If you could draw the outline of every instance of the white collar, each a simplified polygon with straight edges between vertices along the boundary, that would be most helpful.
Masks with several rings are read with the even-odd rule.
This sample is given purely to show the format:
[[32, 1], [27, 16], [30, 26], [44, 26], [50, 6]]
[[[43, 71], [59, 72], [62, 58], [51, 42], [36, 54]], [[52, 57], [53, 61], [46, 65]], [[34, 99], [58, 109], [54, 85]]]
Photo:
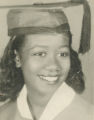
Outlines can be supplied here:
[[[63, 83], [57, 90], [52, 97], [48, 103], [44, 111], [39, 120], [52, 120], [62, 111], [68, 106], [70, 105], [75, 95], [75, 92], [71, 89], [73, 88], [71, 88], [65, 83]], [[26, 87], [25, 84], [18, 98], [17, 99], [17, 103], [18, 109], [22, 117], [32, 120], [33, 120], [32, 114], [31, 113], [29, 109], [29, 107], [27, 101], [27, 94]]]

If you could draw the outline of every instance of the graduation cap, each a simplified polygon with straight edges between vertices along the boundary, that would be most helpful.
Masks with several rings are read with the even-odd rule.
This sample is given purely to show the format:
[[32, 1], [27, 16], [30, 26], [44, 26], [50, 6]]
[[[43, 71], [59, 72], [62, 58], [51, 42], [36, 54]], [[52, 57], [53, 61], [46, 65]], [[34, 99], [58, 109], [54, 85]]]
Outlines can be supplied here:
[[33, 7], [35, 8], [21, 9], [13, 9], [9, 11], [8, 16], [8, 32], [9, 36], [19, 35], [24, 34], [37, 34], [41, 32], [43, 33], [46, 32], [46, 33], [48, 32], [52, 32], [61, 33], [65, 31], [70, 31], [70, 26], [69, 28], [68, 20], [65, 14], [62, 10], [63, 9], [57, 8], [39, 8]]
[[[87, 52], [90, 48], [90, 42], [91, 24], [91, 18], [90, 9], [87, 1], [85, 0], [70, 0], [68, 1], [62, 0], [62, 2], [50, 3], [42, 3], [42, 0], [41, 3], [36, 3], [32, 5], [27, 8], [25, 6], [20, 8], [12, 9], [9, 12], [7, 16], [8, 30], [8, 32], [9, 36], [32, 33], [32, 34], [39, 33], [38, 29], [39, 30], [42, 32], [46, 32], [48, 31], [52, 32], [54, 32], [52, 31], [61, 33], [65, 31], [71, 31], [71, 32], [73, 36], [73, 41], [79, 41], [80, 46], [78, 51], [79, 53], [83, 53]], [[78, 38], [76, 37], [77, 35], [78, 37]]]

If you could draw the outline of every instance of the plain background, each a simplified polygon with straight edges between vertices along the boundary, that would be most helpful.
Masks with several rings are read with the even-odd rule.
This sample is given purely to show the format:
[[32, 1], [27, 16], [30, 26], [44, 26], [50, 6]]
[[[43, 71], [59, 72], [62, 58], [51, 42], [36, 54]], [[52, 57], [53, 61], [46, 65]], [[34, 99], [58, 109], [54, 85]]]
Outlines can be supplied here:
[[[83, 69], [85, 76], [86, 88], [83, 94], [82, 95], [83, 98], [87, 101], [94, 104], [94, 0], [88, 0], [91, 10], [92, 21], [91, 22], [92, 27], [91, 30], [92, 28], [91, 33], [91, 48], [89, 52], [83, 55], [80, 55], [80, 57], [82, 64]], [[7, 35], [7, 31], [6, 16], [8, 9], [4, 9], [0, 8], [0, 57], [2, 56], [3, 52], [4, 49], [9, 39], [9, 37]], [[13, 5], [19, 5], [24, 4], [24, 5], [28, 4], [32, 4], [30, 3], [37, 1], [35, 2], [44, 1], [44, 2], [47, 1], [51, 2], [55, 1], [53, 2], [64, 1], [68, 1], [66, 0], [19, 0], [21, 1], [17, 0], [0, 0], [0, 6]]]

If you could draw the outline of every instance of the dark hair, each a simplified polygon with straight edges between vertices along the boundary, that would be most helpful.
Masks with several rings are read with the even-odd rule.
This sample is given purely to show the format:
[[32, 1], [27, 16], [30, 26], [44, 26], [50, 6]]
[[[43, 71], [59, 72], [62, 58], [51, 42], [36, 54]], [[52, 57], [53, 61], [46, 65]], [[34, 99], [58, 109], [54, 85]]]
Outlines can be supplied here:
[[69, 73], [67, 78], [65, 82], [71, 87], [78, 93], [82, 93], [83, 92], [85, 88], [84, 75], [82, 71], [82, 68], [80, 60], [78, 55], [77, 52], [76, 52], [71, 48], [70, 47], [70, 52], [71, 56], [70, 54], [71, 65]]
[[[0, 97], [0, 101], [3, 101], [9, 98], [12, 100], [15, 100], [16, 99], [24, 84], [24, 81], [23, 74], [20, 68], [17, 68], [15, 62], [15, 57], [14, 50], [15, 50], [19, 51], [21, 48], [22, 42], [23, 44], [23, 40], [25, 36], [26, 35], [18, 35], [20, 36], [12, 37], [11, 38], [7, 46], [1, 59], [0, 66], [0, 94], [1, 92]], [[70, 49], [71, 57], [70, 55], [71, 59], [71, 67], [67, 80], [66, 78], [66, 83], [70, 86], [78, 93], [82, 93], [84, 89], [84, 85], [83, 74], [80, 61], [78, 57], [78, 55], [71, 47], [71, 40], [72, 36], [69, 32], [70, 42]]]

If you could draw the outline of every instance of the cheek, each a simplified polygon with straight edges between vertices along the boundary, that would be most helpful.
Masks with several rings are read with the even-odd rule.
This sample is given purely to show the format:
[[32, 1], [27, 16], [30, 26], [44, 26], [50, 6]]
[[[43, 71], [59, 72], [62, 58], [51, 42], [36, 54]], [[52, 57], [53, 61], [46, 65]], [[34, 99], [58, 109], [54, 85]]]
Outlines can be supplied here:
[[42, 67], [41, 63], [43, 63], [41, 61], [37, 61], [34, 59], [29, 58], [29, 59], [23, 61], [22, 64], [22, 69], [24, 73], [24, 74], [28, 74], [29, 76], [32, 75], [37, 74], [40, 70]]
[[70, 61], [70, 58], [68, 59], [63, 60], [60, 62], [61, 66], [62, 72], [68, 74], [68, 73], [70, 69], [70, 63], [71, 65]]

